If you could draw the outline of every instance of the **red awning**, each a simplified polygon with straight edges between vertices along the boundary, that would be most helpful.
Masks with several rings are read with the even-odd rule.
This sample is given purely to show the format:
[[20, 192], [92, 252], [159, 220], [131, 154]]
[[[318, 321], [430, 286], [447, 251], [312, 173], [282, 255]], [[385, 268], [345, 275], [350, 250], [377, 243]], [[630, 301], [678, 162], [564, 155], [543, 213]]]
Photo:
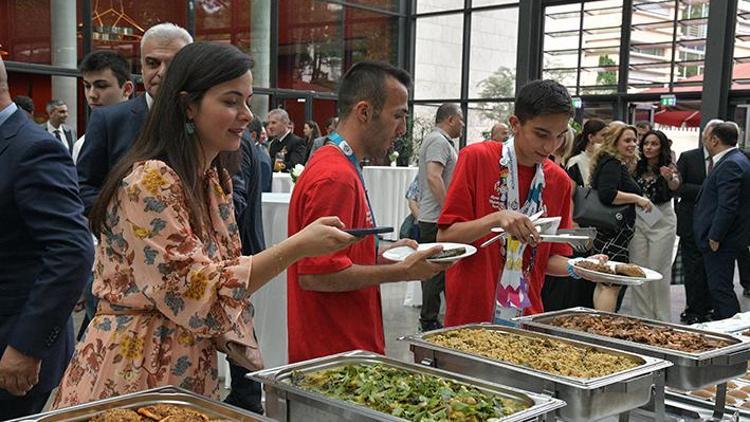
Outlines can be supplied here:
[[654, 113], [654, 121], [659, 124], [677, 127], [699, 127], [701, 118], [699, 110], [681, 110], [666, 108], [664, 108]]

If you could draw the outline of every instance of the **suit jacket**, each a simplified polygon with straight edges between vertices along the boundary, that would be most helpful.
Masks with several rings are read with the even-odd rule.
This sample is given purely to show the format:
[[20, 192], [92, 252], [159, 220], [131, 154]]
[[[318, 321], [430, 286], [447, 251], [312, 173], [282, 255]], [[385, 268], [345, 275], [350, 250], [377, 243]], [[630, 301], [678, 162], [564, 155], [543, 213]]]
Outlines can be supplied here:
[[148, 110], [145, 93], [130, 100], [102, 108], [97, 108], [92, 112], [86, 133], [86, 140], [82, 147], [77, 162], [78, 178], [86, 215], [90, 211], [110, 171], [124, 154], [128, 151], [147, 120]]
[[676, 207], [677, 221], [677, 234], [681, 237], [691, 236], [693, 231], [693, 213], [697, 196], [706, 177], [706, 169], [704, 153], [703, 147], [691, 150], [682, 153], [677, 163], [677, 168], [679, 172], [681, 180], [681, 184], [678, 192], [679, 200]]
[[283, 140], [275, 139], [270, 143], [269, 150], [269, 155], [273, 163], [277, 153], [286, 147], [287, 151], [284, 162], [285, 162], [286, 167], [285, 171], [289, 172], [296, 164], [304, 164], [307, 152], [307, 151], [304, 139], [295, 135], [294, 133], [290, 132]]
[[[53, 389], [59, 382], [73, 352], [74, 343], [71, 313], [91, 272], [94, 254], [92, 241], [79, 195], [75, 168], [68, 152], [53, 136], [28, 119], [22, 110], [17, 110], [0, 128], [0, 269], [0, 354], [8, 344], [24, 354], [42, 359], [40, 381], [31, 392], [46, 393]], [[0, 400], [12, 397], [5, 390], [0, 390]]]
[[[72, 154], [74, 145], [78, 138], [75, 129], [64, 124], [61, 125], [62, 130], [66, 138], [66, 144], [68, 148], [69, 154], [73, 155]], [[49, 133], [47, 130], [47, 122], [40, 124], [40, 126], [44, 131]]]
[[747, 246], [750, 239], [750, 178], [750, 160], [740, 151], [735, 149], [730, 151], [715, 164], [713, 169], [706, 179], [698, 197], [694, 213], [693, 227], [697, 245], [700, 250], [709, 251], [709, 239], [720, 242], [720, 250], [727, 251], [738, 251]]
[[236, 217], [240, 235], [243, 255], [254, 255], [265, 249], [265, 242], [263, 229], [261, 203], [262, 199], [262, 171], [260, 161], [254, 143], [247, 131], [243, 135], [240, 148], [242, 155], [242, 161], [239, 176], [244, 186], [244, 191], [235, 193], [244, 195], [243, 198], [234, 198]]
[[261, 176], [261, 192], [271, 192], [272, 188], [273, 168], [273, 164], [266, 147], [261, 144], [254, 144], [255, 154], [258, 158], [260, 166]]

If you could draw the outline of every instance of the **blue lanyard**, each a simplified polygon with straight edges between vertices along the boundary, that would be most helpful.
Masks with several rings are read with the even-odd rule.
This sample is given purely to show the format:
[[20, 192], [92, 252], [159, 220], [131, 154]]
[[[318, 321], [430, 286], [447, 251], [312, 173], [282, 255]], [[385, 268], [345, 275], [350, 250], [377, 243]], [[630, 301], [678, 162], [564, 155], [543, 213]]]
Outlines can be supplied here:
[[[334, 131], [328, 135], [328, 140], [340, 150], [354, 167], [358, 175], [365, 193], [365, 195], [373, 225], [373, 227], [377, 227], [375, 220], [375, 216], [370, 202], [369, 197], [363, 176], [362, 169], [353, 151], [348, 143], [341, 135]], [[376, 235], [376, 246], [378, 238]]]

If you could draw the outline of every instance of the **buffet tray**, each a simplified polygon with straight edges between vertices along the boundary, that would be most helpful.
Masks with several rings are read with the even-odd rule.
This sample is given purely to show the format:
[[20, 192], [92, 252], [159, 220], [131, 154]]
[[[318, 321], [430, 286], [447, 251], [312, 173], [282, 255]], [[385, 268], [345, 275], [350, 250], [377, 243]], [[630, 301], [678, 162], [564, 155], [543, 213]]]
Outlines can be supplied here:
[[71, 422], [86, 421], [102, 411], [119, 408], [132, 409], [155, 404], [174, 404], [204, 413], [212, 419], [220, 419], [247, 422], [271, 422], [272, 419], [210, 399], [187, 390], [172, 386], [167, 386], [119, 396], [69, 407], [48, 412], [16, 419], [12, 422], [30, 421], [39, 422]]
[[[670, 361], [675, 365], [667, 369], [666, 386], [683, 390], [693, 390], [720, 383], [745, 374], [747, 362], [750, 358], [750, 338], [742, 337], [702, 330], [686, 326], [631, 316], [598, 311], [582, 307], [522, 317], [515, 319], [525, 328], [615, 348]], [[618, 339], [601, 335], [552, 326], [549, 322], [555, 317], [575, 314], [585, 314], [594, 316], [605, 315], [635, 319], [655, 327], [666, 327], [685, 332], [696, 333], [715, 338], [726, 340], [732, 343], [728, 346], [700, 353], [690, 353]]]
[[403, 419], [348, 402], [331, 398], [321, 394], [304, 390], [293, 385], [290, 381], [293, 371], [312, 372], [333, 368], [349, 364], [381, 364], [417, 373], [434, 375], [477, 388], [487, 393], [527, 403], [532, 407], [497, 420], [504, 422], [526, 421], [540, 419], [553, 414], [555, 410], [565, 405], [563, 401], [546, 396], [519, 390], [436, 369], [399, 361], [374, 353], [362, 351], [351, 351], [252, 373], [247, 376], [264, 384], [266, 395], [266, 415], [283, 422], [304, 421], [405, 421]]
[[[570, 421], [589, 421], [623, 413], [647, 404], [651, 396], [651, 387], [656, 383], [655, 378], [666, 368], [671, 367], [672, 363], [659, 359], [630, 353], [541, 333], [503, 326], [484, 324], [469, 324], [403, 337], [398, 339], [409, 343], [416, 362], [517, 388], [549, 394], [568, 403], [565, 407], [558, 409], [557, 414], [560, 418]], [[461, 329], [480, 329], [506, 332], [526, 337], [547, 338], [573, 346], [593, 348], [600, 352], [627, 357], [639, 363], [637, 367], [598, 378], [580, 378], [558, 375], [506, 362], [437, 345], [426, 340], [433, 336]]]

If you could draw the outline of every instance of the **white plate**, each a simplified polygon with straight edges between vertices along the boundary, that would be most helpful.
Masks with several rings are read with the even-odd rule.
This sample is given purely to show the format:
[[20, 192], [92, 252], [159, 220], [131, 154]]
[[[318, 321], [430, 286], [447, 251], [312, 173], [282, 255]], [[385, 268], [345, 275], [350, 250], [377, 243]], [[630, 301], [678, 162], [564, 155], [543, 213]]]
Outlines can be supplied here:
[[[662, 280], [663, 276], [659, 273], [655, 271], [641, 266], [641, 268], [647, 276], [645, 278], [624, 276], [604, 273], [583, 268], [575, 266], [575, 271], [585, 279], [590, 281], [623, 285], [641, 285], [646, 282]], [[615, 264], [620, 263], [615, 261], [609, 261], [605, 264], [609, 265], [614, 271]], [[594, 259], [587, 259], [591, 261], [596, 262]]]
[[[444, 250], [448, 250], [462, 247], [466, 249], [465, 253], [457, 256], [437, 259], [428, 259], [432, 262], [453, 262], [470, 256], [476, 253], [477, 249], [472, 245], [459, 243], [443, 242], [439, 242], [437, 243], [423, 243], [418, 245], [418, 250], [422, 251], [437, 245], [442, 245]], [[415, 252], [415, 250], [407, 246], [402, 246], [390, 249], [383, 253], [383, 257], [392, 261], [404, 261], [407, 257]]]

